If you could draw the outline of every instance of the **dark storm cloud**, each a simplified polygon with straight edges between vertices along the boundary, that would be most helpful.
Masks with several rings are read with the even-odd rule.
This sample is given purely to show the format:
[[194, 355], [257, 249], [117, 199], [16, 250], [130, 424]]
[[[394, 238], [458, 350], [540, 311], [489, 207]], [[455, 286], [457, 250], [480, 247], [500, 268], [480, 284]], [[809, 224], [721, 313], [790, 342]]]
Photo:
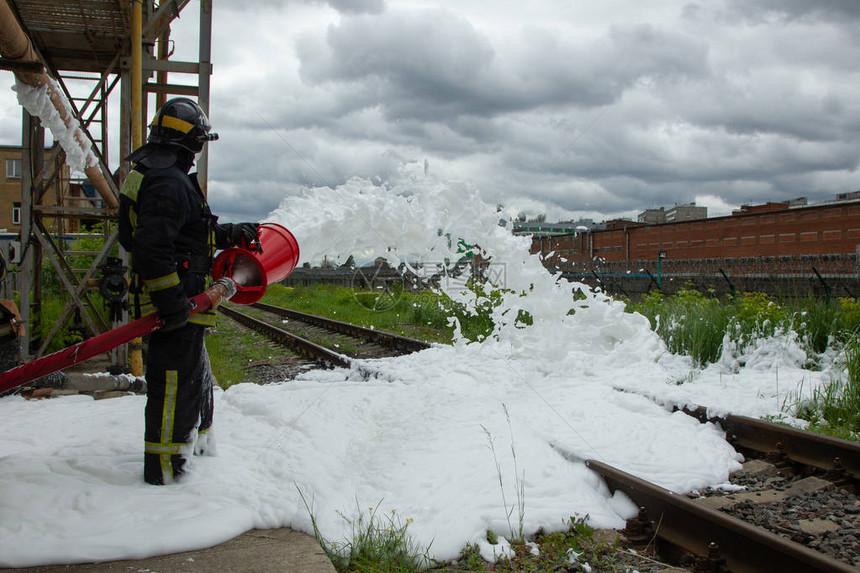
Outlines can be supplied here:
[[745, 97], [729, 98], [691, 109], [688, 101], [686, 117], [700, 126], [724, 129], [730, 133], [750, 135], [759, 134], [778, 134], [804, 141], [839, 141], [857, 130], [859, 121], [842, 102], [840, 96], [808, 97], [798, 94], [788, 97], [784, 94], [771, 97], [753, 94]]
[[860, 3], [856, 0], [731, 0], [729, 4], [737, 12], [753, 18], [758, 18], [768, 16], [776, 16], [785, 19], [816, 19], [842, 22], [846, 19], [855, 20], [860, 19]]
[[384, 12], [386, 8], [386, 0], [255, 0], [251, 1], [243, 0], [218, 0], [216, 10], [227, 9], [245, 11], [257, 11], [261, 8], [282, 8], [292, 5], [328, 5], [340, 12], [347, 14], [376, 14]]
[[[385, 104], [391, 115], [398, 116], [403, 113], [414, 118], [443, 113], [447, 107], [455, 111], [470, 105], [474, 98], [470, 96], [476, 76], [484, 74], [493, 58], [493, 51], [488, 40], [481, 35], [464, 19], [442, 9], [416, 13], [390, 12], [380, 17], [345, 18], [340, 26], [330, 26], [324, 44], [303, 42], [298, 48], [302, 77], [315, 84], [334, 82], [351, 85], [364, 84], [385, 92]], [[407, 100], [414, 100], [414, 105], [402, 105]]]
[[358, 14], [362, 13], [373, 14], [379, 14], [385, 11], [386, 7], [386, 0], [327, 0], [327, 4], [331, 5], [334, 8], [343, 13], [350, 14]]
[[253, 72], [247, 82], [212, 93], [223, 148], [213, 154], [212, 202], [224, 212], [248, 218], [256, 203], [257, 220], [302, 186], [339, 185], [353, 176], [383, 181], [404, 162], [429, 159], [430, 172], [445, 179], [467, 180], [476, 185], [489, 203], [584, 212], [596, 219], [713, 196], [724, 206], [808, 196], [812, 200], [830, 200], [835, 192], [858, 189], [860, 102], [854, 97], [860, 46], [853, 3], [774, 2], [759, 0], [678, 5], [674, 17], [663, 11], [658, 17], [631, 5], [643, 17], [607, 18], [593, 24], [531, 22], [498, 29], [452, 2], [450, 8], [418, 9], [391, 0], [384, 3], [327, 3], [342, 12], [323, 27], [314, 23], [277, 39], [277, 49], [259, 50], [253, 55], [287, 53], [290, 58], [250, 66], [247, 54], [234, 49], [218, 60], [231, 76]]
[[317, 39], [305, 38], [298, 46], [302, 78], [314, 84], [338, 83], [346, 86], [373, 86], [387, 96], [381, 102], [389, 118], [411, 117], [427, 121], [445, 121], [460, 115], [489, 116], [554, 104], [604, 105], [615, 101], [639, 79], [646, 77], [698, 76], [707, 72], [707, 49], [705, 45], [686, 35], [663, 31], [648, 25], [612, 28], [604, 38], [594, 43], [579, 43], [544, 32], [528, 32], [510, 41], [518, 47], [514, 55], [503, 59], [487, 38], [464, 18], [447, 10], [408, 12], [390, 10], [382, 16], [346, 18], [338, 25], [330, 26], [324, 43]]

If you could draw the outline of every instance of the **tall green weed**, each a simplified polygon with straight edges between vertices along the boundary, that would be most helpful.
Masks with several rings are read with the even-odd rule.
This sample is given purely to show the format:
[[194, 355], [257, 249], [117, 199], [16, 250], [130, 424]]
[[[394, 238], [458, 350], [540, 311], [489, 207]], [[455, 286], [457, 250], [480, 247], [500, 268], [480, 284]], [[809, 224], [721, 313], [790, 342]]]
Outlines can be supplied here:
[[639, 312], [648, 318], [652, 327], [664, 340], [672, 353], [690, 355], [697, 364], [703, 365], [717, 360], [721, 352], [724, 335], [727, 329], [729, 316], [724, 307], [717, 299], [707, 297], [693, 289], [682, 289], [675, 295], [667, 297], [656, 291], [645, 294], [641, 303], [629, 305], [628, 309]]
[[733, 351], [742, 353], [760, 340], [794, 331], [809, 355], [823, 354], [832, 340], [845, 341], [860, 330], [860, 304], [854, 299], [840, 298], [838, 304], [813, 298], [790, 302], [776, 300], [763, 293], [748, 292], [727, 297], [722, 301], [712, 296], [707, 296], [693, 289], [682, 289], [672, 296], [665, 296], [657, 291], [645, 294], [640, 302], [629, 304], [628, 310], [638, 312], [649, 318], [652, 327], [665, 341], [672, 352], [690, 355], [698, 365], [704, 365], [715, 362], [725, 350], [724, 345], [730, 343]]
[[835, 378], [814, 391], [811, 398], [797, 405], [795, 415], [812, 423], [810, 429], [814, 431], [824, 433], [845, 439], [860, 440], [860, 337], [855, 335], [845, 343], [842, 358], [844, 376]]
[[315, 538], [336, 569], [340, 573], [354, 572], [369, 573], [411, 573], [426, 569], [434, 562], [429, 556], [430, 547], [422, 548], [414, 541], [407, 530], [413, 520], [409, 517], [404, 522], [393, 509], [388, 513], [378, 512], [382, 501], [374, 507], [368, 507], [366, 512], [360, 510], [358, 519], [353, 519], [341, 514], [342, 518], [351, 526], [352, 533], [351, 538], [340, 541], [332, 541], [323, 537], [319, 529], [311, 506], [299, 488], [299, 494], [310, 516]]

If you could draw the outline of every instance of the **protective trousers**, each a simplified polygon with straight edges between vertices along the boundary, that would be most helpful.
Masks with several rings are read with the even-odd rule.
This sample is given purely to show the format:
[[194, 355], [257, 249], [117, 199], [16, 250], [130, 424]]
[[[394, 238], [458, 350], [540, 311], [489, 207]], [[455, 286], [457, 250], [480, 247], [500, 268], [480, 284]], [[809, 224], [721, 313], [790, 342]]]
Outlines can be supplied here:
[[156, 331], [150, 335], [146, 366], [147, 400], [145, 411], [145, 438], [144, 477], [146, 482], [158, 485], [169, 483], [183, 474], [189, 457], [192, 453], [197, 435], [208, 432], [212, 424], [213, 412], [213, 400], [212, 375], [204, 343], [205, 326], [190, 323], [176, 330], [166, 332]]

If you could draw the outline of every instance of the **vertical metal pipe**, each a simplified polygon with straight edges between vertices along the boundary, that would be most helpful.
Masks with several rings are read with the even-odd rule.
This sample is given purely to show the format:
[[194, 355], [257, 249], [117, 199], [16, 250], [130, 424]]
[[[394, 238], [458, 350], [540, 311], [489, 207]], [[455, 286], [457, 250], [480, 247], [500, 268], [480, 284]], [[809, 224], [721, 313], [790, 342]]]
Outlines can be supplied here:
[[593, 262], [594, 258], [594, 241], [592, 229], [589, 229], [588, 233], [589, 245], [589, 260]]
[[[130, 102], [131, 96], [130, 69], [121, 70], [120, 97], [119, 158], [119, 163], [117, 179], [121, 182], [125, 182], [129, 169], [129, 163], [125, 159], [131, 152], [131, 117]], [[133, 361], [134, 350], [124, 345], [114, 358], [114, 363], [120, 365], [128, 364], [133, 373], [135, 368]], [[120, 244], [118, 253], [125, 266], [129, 266], [129, 257], [127, 252]], [[137, 358], [137, 376], [142, 376], [142, 356], [138, 351]]]
[[132, 149], [135, 149], [143, 143], [142, 128], [143, 119], [142, 114], [142, 0], [132, 0], [131, 61], [131, 103]]
[[[201, 0], [200, 5], [199, 50], [199, 78], [198, 85], [199, 89], [198, 104], [208, 117], [210, 109], [211, 44], [212, 16], [212, 0]], [[205, 197], [208, 195], [208, 143], [197, 158], [197, 165], [198, 181]]]
[[[162, 61], [168, 60], [169, 56], [169, 47], [170, 29], [168, 26], [158, 38], [158, 59]], [[168, 72], [163, 70], [159, 70], [156, 75], [156, 82], [161, 85], [166, 85], [168, 82]], [[160, 109], [164, 104], [166, 102], [167, 96], [166, 92], [161, 91], [156, 94], [156, 109]]]
[[[142, 0], [132, 0], [132, 9], [131, 52], [132, 57], [130, 74], [131, 118], [131, 150], [137, 149], [143, 142], [143, 119], [142, 96], [143, 87], [142, 60]], [[142, 342], [139, 338], [132, 341], [129, 354], [129, 365], [133, 376], [143, 376]]]
[[630, 234], [629, 227], [625, 226], [624, 228], [625, 242], [625, 271], [631, 271], [630, 264]]
[[33, 266], [33, 252], [30, 246], [30, 239], [32, 231], [32, 179], [29, 167], [32, 161], [31, 153], [32, 130], [36, 119], [32, 117], [26, 109], [22, 108], [22, 161], [21, 184], [21, 229], [20, 233], [22, 254], [18, 279], [18, 290], [20, 294], [19, 305], [19, 311], [26, 328], [24, 335], [19, 338], [22, 360], [27, 361], [30, 357], [29, 345], [32, 328], [30, 303]]
[[[32, 177], [30, 187], [42, 178], [42, 173], [44, 165], [45, 131], [39, 118], [31, 117], [30, 164], [24, 168], [28, 170]], [[42, 316], [43, 304], [43, 275], [42, 271], [43, 251], [41, 242], [35, 241], [30, 246], [32, 253], [32, 270], [33, 274], [32, 287], [32, 296], [30, 308], [32, 316]], [[43, 199], [39, 198], [39, 193], [34, 187], [31, 193], [31, 203], [42, 203]], [[31, 222], [35, 220], [36, 214], [32, 214]], [[61, 235], [61, 229], [54, 230]], [[42, 354], [37, 350], [36, 355]], [[57, 219], [62, 222], [62, 217]], [[57, 201], [57, 205], [62, 204]]]

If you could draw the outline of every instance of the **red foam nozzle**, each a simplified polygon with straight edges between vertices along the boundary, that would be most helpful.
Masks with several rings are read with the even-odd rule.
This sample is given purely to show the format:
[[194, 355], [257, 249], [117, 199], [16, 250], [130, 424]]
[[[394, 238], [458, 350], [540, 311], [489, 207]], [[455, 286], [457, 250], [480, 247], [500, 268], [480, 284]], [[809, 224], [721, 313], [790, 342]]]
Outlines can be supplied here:
[[214, 261], [212, 274], [215, 280], [225, 277], [232, 279], [236, 283], [237, 293], [230, 300], [239, 304], [250, 304], [261, 299], [268, 285], [286, 278], [297, 265], [300, 253], [298, 243], [290, 231], [276, 223], [264, 223], [259, 226], [259, 242], [262, 252], [252, 250], [246, 246], [240, 247], [232, 247], [221, 252]]

